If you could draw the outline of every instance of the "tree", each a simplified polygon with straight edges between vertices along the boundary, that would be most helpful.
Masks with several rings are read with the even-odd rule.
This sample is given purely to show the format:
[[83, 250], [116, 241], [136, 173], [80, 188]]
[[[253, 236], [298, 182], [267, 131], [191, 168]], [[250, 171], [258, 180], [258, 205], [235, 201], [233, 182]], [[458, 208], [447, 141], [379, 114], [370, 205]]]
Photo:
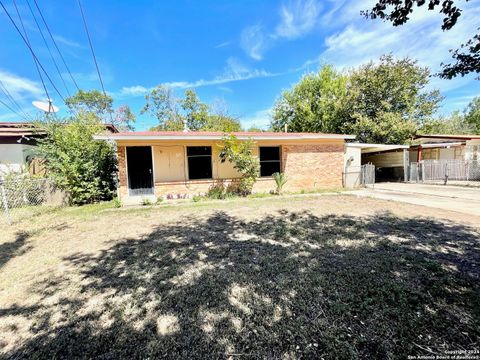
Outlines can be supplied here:
[[194, 90], [190, 89], [186, 90], [183, 98], [177, 98], [170, 88], [160, 85], [146, 96], [146, 103], [141, 112], [144, 113], [148, 112], [158, 119], [160, 124], [150, 129], [154, 130], [182, 131], [186, 125], [190, 131], [210, 131], [233, 132], [241, 130], [241, 125], [236, 119], [229, 115], [224, 104], [220, 107], [216, 105], [212, 108], [201, 101]]
[[66, 98], [65, 103], [73, 115], [80, 113], [87, 113], [92, 114], [105, 123], [111, 123], [121, 130], [133, 130], [134, 128], [135, 116], [128, 105], [123, 105], [115, 110], [112, 108], [113, 102], [113, 98], [97, 90], [88, 91], [80, 90], [74, 95]]
[[288, 130], [294, 132], [338, 132], [344, 117], [343, 111], [344, 107], [343, 103], [347, 92], [347, 76], [343, 75], [338, 72], [330, 65], [326, 65], [321, 68], [319, 72], [305, 75], [302, 78], [292, 89], [284, 91], [273, 107], [273, 113], [271, 126], [274, 131], [283, 131], [285, 126], [288, 125]]
[[114, 174], [116, 170], [116, 159], [113, 145], [107, 142], [94, 140], [93, 135], [104, 132], [105, 128], [99, 118], [90, 112], [80, 112], [76, 116], [64, 121], [49, 121], [38, 123], [39, 128], [45, 131], [46, 135], [43, 139], [39, 140], [39, 153], [44, 159], [46, 168], [49, 174], [56, 182], [58, 186], [68, 192], [71, 204], [79, 205], [113, 198], [115, 187]]
[[[378, 0], [372, 9], [361, 13], [366, 17], [372, 19], [380, 18], [390, 22], [395, 26], [399, 26], [404, 24], [410, 20], [410, 16], [414, 10], [414, 6], [421, 7], [428, 4], [428, 10], [437, 10], [446, 17], [443, 18], [442, 30], [447, 31], [454, 27], [461, 15], [462, 11], [457, 5], [460, 1], [452, 0], [441, 1], [437, 0]], [[452, 51], [452, 56], [456, 61], [452, 64], [441, 64], [444, 68], [438, 75], [443, 78], [450, 79], [459, 75], [463, 76], [469, 73], [480, 73], [480, 34], [477, 34], [465, 44], [462, 44], [460, 49]]]
[[234, 167], [242, 176], [240, 182], [235, 190], [238, 194], [244, 196], [250, 194], [252, 191], [253, 186], [257, 179], [260, 171], [260, 165], [258, 157], [253, 154], [254, 143], [251, 139], [246, 141], [240, 141], [233, 135], [231, 135], [223, 138], [222, 148], [219, 155], [222, 163], [228, 161], [232, 163]]
[[408, 142], [414, 135], [419, 126], [433, 115], [437, 109], [442, 98], [438, 90], [426, 91], [430, 76], [429, 69], [418, 65], [416, 61], [408, 58], [396, 59], [389, 55], [383, 55], [377, 63], [370, 62], [355, 69], [351, 72], [349, 77], [348, 92], [344, 102], [345, 108], [343, 113], [346, 117], [342, 128], [343, 132], [356, 134], [359, 141], [391, 144]]
[[424, 123], [420, 129], [418, 133], [425, 134], [475, 134], [475, 127], [467, 121], [465, 117], [458, 111], [456, 111], [447, 117], [441, 117], [429, 120]]
[[480, 134], [480, 97], [475, 97], [470, 103], [465, 110], [465, 121], [473, 127], [474, 131], [476, 134]]
[[432, 116], [437, 109], [442, 98], [438, 90], [425, 91], [430, 75], [428, 68], [420, 67], [417, 62], [408, 58], [394, 59], [391, 55], [381, 56], [379, 62], [370, 62], [355, 69], [344, 75], [338, 73], [329, 66], [323, 67], [318, 74], [310, 74], [303, 77], [297, 85], [282, 94], [281, 98], [276, 102], [273, 112], [272, 129], [282, 132], [286, 123], [289, 131], [340, 133], [351, 133], [357, 135], [357, 139], [364, 142], [391, 143], [404, 143], [411, 139], [420, 125]]

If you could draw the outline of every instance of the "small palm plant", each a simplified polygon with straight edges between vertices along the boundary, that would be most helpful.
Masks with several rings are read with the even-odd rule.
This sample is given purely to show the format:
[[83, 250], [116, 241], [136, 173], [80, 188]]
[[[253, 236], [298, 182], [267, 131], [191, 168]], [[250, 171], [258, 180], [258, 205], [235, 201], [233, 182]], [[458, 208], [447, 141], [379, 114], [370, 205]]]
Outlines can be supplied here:
[[281, 173], [277, 172], [272, 175], [275, 181], [276, 185], [276, 193], [281, 196], [283, 187], [287, 181], [287, 179], [284, 173]]

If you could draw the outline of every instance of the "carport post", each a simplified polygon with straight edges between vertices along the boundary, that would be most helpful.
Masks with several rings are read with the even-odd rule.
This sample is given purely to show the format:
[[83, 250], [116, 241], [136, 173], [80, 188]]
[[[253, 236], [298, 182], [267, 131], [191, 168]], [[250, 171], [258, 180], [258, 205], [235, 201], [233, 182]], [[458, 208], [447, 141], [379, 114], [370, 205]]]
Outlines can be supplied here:
[[408, 177], [409, 158], [409, 152], [406, 150], [408, 149], [403, 149], [403, 156], [404, 174], [404, 182], [406, 182], [409, 180]]

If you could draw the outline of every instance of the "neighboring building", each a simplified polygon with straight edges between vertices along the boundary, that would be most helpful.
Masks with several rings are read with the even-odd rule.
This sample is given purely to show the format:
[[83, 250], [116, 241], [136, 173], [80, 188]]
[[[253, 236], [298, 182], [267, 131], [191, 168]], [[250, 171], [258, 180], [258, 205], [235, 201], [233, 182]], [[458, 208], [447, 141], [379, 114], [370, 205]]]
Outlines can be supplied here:
[[[230, 162], [220, 162], [219, 154], [224, 133], [216, 132], [127, 132], [115, 134], [94, 136], [99, 140], [114, 140], [118, 146], [119, 170], [119, 196], [124, 203], [137, 203], [147, 196], [155, 197], [166, 196], [188, 196], [204, 193], [217, 181], [228, 183], [241, 177]], [[295, 191], [342, 187], [342, 176], [344, 164], [345, 139], [354, 139], [354, 135], [345, 135], [310, 133], [238, 132], [233, 134], [240, 140], [253, 139], [256, 145], [255, 152], [260, 158], [260, 176], [254, 186], [254, 192], [267, 192], [276, 188], [271, 175], [276, 172], [284, 172], [288, 180], [285, 186], [285, 191]]]
[[[22, 170], [34, 160], [36, 153], [35, 148], [39, 139], [46, 135], [45, 133], [36, 129], [33, 123], [19, 122], [0, 122], [0, 175], [13, 171], [17, 172]], [[111, 133], [117, 133], [118, 131], [114, 125], [110, 124], [106, 124], [106, 130]], [[37, 172], [34, 168], [32, 172]]]
[[418, 162], [424, 160], [480, 160], [480, 135], [420, 135], [415, 138], [419, 144], [410, 147], [410, 162]]

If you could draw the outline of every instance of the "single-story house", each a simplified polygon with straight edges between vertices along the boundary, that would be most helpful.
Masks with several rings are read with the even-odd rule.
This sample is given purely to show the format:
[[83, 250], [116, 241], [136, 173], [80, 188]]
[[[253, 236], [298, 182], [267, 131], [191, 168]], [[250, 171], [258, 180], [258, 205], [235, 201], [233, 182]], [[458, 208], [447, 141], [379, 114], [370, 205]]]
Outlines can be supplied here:
[[[20, 171], [30, 164], [35, 157], [36, 153], [35, 148], [39, 139], [45, 136], [45, 133], [35, 127], [34, 123], [24, 122], [0, 122], [0, 176], [8, 172], [16, 172]], [[113, 124], [105, 124], [106, 131], [113, 133], [119, 132]], [[35, 169], [31, 170], [35, 173]]]
[[480, 135], [445, 135], [440, 134], [436, 135], [418, 135], [416, 138], [417, 145], [410, 146], [410, 162], [418, 162], [424, 160], [480, 160]]
[[[221, 181], [227, 184], [241, 176], [230, 162], [221, 162], [219, 155], [224, 134], [219, 132], [128, 132], [94, 136], [99, 140], [111, 140], [116, 142], [118, 153], [119, 180], [118, 194], [123, 203], [137, 203], [146, 197], [180, 197], [206, 193], [213, 183]], [[272, 174], [279, 171], [285, 173], [288, 180], [285, 187], [285, 191], [295, 191], [342, 187], [342, 177], [344, 165], [345, 140], [356, 138], [352, 135], [309, 133], [239, 132], [233, 134], [240, 140], [252, 139], [255, 143], [254, 153], [260, 158], [260, 176], [254, 186], [253, 192], [266, 192], [276, 189]]]

